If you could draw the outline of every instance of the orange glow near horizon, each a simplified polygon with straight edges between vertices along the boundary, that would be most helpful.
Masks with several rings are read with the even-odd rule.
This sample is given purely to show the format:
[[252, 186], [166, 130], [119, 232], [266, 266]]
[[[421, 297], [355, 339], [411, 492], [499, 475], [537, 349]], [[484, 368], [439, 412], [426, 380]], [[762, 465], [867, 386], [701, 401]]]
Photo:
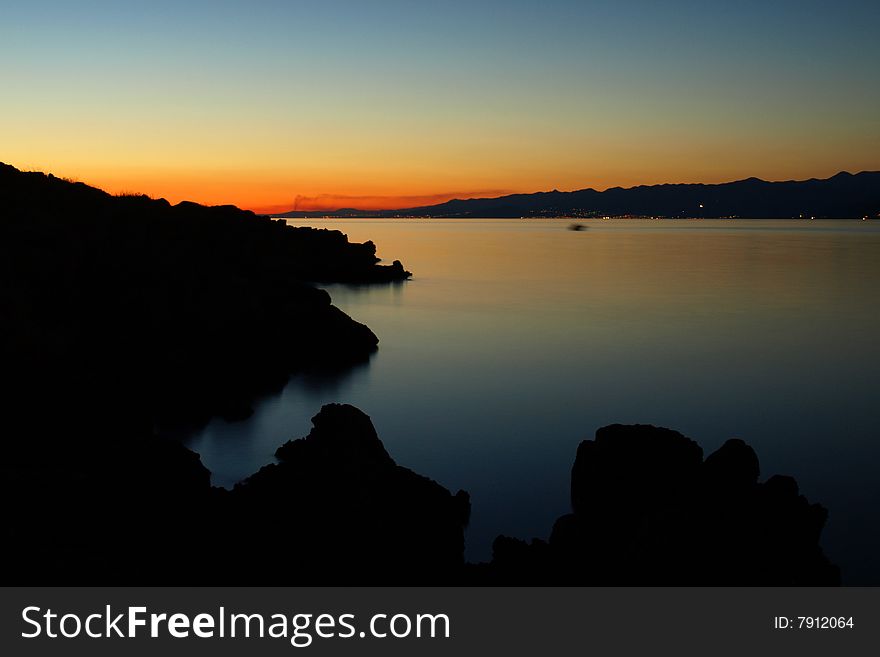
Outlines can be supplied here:
[[[516, 186], [505, 187], [486, 185], [471, 189], [449, 185], [437, 185], [454, 191], [435, 191], [422, 180], [401, 180], [397, 185], [389, 179], [341, 176], [339, 180], [324, 180], [318, 176], [286, 175], [282, 172], [260, 171], [215, 171], [203, 172], [186, 170], [168, 171], [145, 169], [114, 169], [71, 166], [44, 166], [6, 161], [22, 170], [40, 171], [91, 185], [112, 194], [128, 193], [145, 194], [154, 198], [164, 198], [173, 204], [183, 201], [191, 201], [207, 205], [232, 205], [262, 214], [284, 213], [293, 210], [322, 212], [348, 208], [367, 210], [393, 210], [441, 203], [452, 199], [483, 198], [551, 190], [571, 191], [591, 187], [600, 191], [615, 186], [626, 187], [667, 183], [724, 183], [754, 175], [769, 180], [805, 179], [812, 177], [829, 177], [844, 168], [831, 166], [824, 171], [801, 171], [784, 175], [714, 171], [700, 177], [671, 165], [669, 175], [664, 177], [644, 171], [641, 177], [638, 171], [625, 172], [619, 165], [611, 167], [606, 175], [596, 174], [586, 176], [582, 181], [571, 175], [563, 176], [560, 183], [551, 182], [549, 174], [537, 175], [531, 184], [520, 177]], [[296, 193], [297, 185], [288, 178], [304, 180], [299, 188], [309, 193]], [[846, 169], [854, 173], [869, 167]], [[450, 176], [450, 183], [457, 182]], [[476, 181], [489, 183], [493, 180]]]
[[446, 192], [428, 194], [398, 195], [358, 195], [322, 194], [315, 196], [296, 195], [293, 204], [260, 206], [248, 206], [247, 209], [266, 214], [287, 212], [291, 210], [308, 211], [332, 211], [347, 208], [366, 210], [393, 210], [438, 204], [452, 199], [461, 198], [495, 197], [516, 192], [510, 190], [496, 189], [494, 190], [481, 190]]
[[[85, 183], [113, 194], [128, 193], [145, 194], [154, 198], [164, 198], [173, 204], [183, 201], [192, 201], [207, 205], [233, 205], [262, 214], [284, 213], [295, 209], [305, 211], [331, 211], [343, 208], [355, 208], [365, 210], [389, 210], [441, 203], [454, 198], [496, 197], [516, 192], [520, 190], [491, 188], [438, 192], [414, 190], [399, 193], [379, 185], [380, 193], [371, 193], [371, 186], [352, 186], [352, 193], [318, 192], [310, 195], [290, 193], [291, 186], [278, 177], [270, 174], [258, 176], [222, 173], [207, 175], [181, 172], [168, 178], [150, 172], [121, 175], [116, 172], [83, 176], [67, 171], [47, 170], [43, 172]], [[345, 189], [344, 184], [340, 182], [339, 187]]]
[[0, 162], [83, 181], [112, 193], [129, 192], [212, 205], [230, 204], [262, 212], [350, 208], [394, 210], [462, 198], [673, 183], [720, 183], [755, 177], [771, 181], [830, 177], [841, 171], [880, 170], [880, 92], [875, 68], [880, 46], [871, 31], [880, 17], [877, 2], [850, 3], [846, 12], [831, 4], [796, 13], [782, 3], [724, 3], [723, 10], [689, 2], [671, 12], [663, 3], [640, 3], [638, 12], [618, 2], [551, 2], [549, 10], [534, 3], [412, 3], [316, 2], [74, 3], [49, 0], [44, 3], [8, 3], [0, 26], [3, 102], [0, 106]]

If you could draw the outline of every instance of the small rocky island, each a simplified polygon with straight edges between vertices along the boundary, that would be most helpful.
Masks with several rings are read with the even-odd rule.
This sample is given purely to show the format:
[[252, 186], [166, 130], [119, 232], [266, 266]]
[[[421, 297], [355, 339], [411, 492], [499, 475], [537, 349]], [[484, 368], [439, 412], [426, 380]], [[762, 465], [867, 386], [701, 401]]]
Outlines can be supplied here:
[[704, 460], [700, 446], [675, 431], [638, 425], [605, 427], [579, 447], [572, 474], [572, 513], [557, 520], [548, 541], [497, 538], [491, 564], [465, 564], [464, 544], [471, 500], [393, 462], [363, 411], [336, 403], [320, 409], [309, 436], [279, 446], [277, 459], [229, 491], [214, 487], [197, 453], [161, 436], [168, 427], [196, 426], [217, 415], [232, 419], [247, 417], [253, 399], [283, 385], [291, 372], [311, 368], [347, 368], [369, 357], [379, 341], [370, 329], [339, 311], [315, 282], [388, 283], [409, 277], [401, 264], [380, 265], [372, 243], [351, 244], [341, 232], [298, 228], [231, 207], [210, 207], [131, 196], [112, 196], [88, 186], [0, 165], [0, 344], [5, 454], [0, 466], [3, 505], [4, 583], [33, 585], [414, 584], [837, 584], [840, 576], [818, 547], [826, 511], [802, 498], [793, 479], [777, 476], [760, 483], [757, 455], [743, 441], [731, 441]]

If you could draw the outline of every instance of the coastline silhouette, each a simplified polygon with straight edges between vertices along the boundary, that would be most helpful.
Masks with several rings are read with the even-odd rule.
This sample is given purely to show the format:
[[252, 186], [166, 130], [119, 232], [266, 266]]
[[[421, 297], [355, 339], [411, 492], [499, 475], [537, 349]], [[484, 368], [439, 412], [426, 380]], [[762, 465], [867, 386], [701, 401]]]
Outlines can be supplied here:
[[[324, 406], [307, 437], [278, 448], [279, 463], [266, 466], [231, 491], [211, 487], [210, 474], [193, 451], [155, 435], [168, 427], [196, 426], [211, 417], [244, 418], [254, 399], [283, 385], [290, 373], [320, 366], [348, 367], [369, 358], [379, 338], [331, 304], [329, 296], [310, 282], [387, 283], [410, 277], [399, 262], [380, 266], [372, 243], [352, 244], [340, 232], [293, 227], [227, 206], [212, 208], [132, 196], [114, 197], [84, 185], [0, 165], [0, 256], [4, 299], [2, 412], [8, 436], [2, 470], [8, 583], [96, 584], [285, 583], [405, 584], [486, 583], [746, 583], [837, 584], [838, 577], [817, 546], [826, 512], [800, 498], [793, 480], [776, 477], [759, 484], [757, 458], [744, 444], [730, 443], [703, 462], [700, 448], [678, 433], [651, 427], [607, 427], [579, 448], [572, 480], [573, 513], [560, 519], [546, 543], [499, 538], [491, 565], [466, 565], [463, 554], [470, 499], [396, 464], [386, 452], [367, 415], [349, 405]], [[285, 558], [278, 563], [267, 557], [266, 546], [280, 546]]]
[[[451, 492], [433, 481], [396, 464], [379, 439], [368, 416], [350, 405], [328, 404], [314, 418], [310, 435], [281, 445], [276, 453], [280, 463], [267, 465], [230, 490], [210, 487], [210, 475], [196, 454], [175, 442], [150, 438], [104, 447], [114, 454], [88, 483], [66, 487], [63, 500], [23, 479], [3, 493], [22, 501], [11, 523], [6, 583], [230, 585], [819, 585], [839, 585], [839, 571], [823, 554], [818, 542], [827, 513], [820, 505], [807, 503], [792, 478], [775, 476], [759, 484], [756, 454], [743, 441], [731, 440], [703, 462], [700, 446], [674, 431], [641, 425], [615, 425], [599, 429], [596, 441], [581, 442], [572, 473], [572, 514], [559, 518], [548, 541], [497, 537], [491, 564], [466, 564], [464, 532], [472, 504], [466, 491]], [[79, 513], [33, 513], [58, 507]]]
[[507, 218], [568, 216], [581, 217], [625, 216], [683, 218], [859, 218], [880, 216], [880, 172], [865, 171], [855, 174], [841, 172], [830, 178], [798, 181], [771, 182], [755, 178], [719, 184], [673, 184], [645, 185], [629, 188], [614, 187], [603, 191], [585, 189], [568, 192], [554, 191], [507, 195], [495, 198], [456, 199], [434, 205], [379, 211], [345, 208], [334, 211], [291, 211], [275, 215], [280, 217], [301, 218], [329, 216], [342, 217], [398, 216], [411, 217]]

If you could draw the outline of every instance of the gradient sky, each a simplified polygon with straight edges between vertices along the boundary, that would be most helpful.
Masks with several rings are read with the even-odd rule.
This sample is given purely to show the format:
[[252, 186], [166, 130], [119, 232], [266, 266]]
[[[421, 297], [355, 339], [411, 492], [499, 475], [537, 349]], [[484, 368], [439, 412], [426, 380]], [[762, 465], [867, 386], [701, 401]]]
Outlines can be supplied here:
[[214, 0], [210, 1], [76, 2], [0, 0], [0, 161], [78, 179], [107, 189], [269, 210], [315, 207], [400, 207], [460, 197], [543, 190], [692, 181], [716, 182], [754, 176], [770, 179], [825, 177], [841, 170], [880, 170], [880, 1], [860, 1], [522, 1]]

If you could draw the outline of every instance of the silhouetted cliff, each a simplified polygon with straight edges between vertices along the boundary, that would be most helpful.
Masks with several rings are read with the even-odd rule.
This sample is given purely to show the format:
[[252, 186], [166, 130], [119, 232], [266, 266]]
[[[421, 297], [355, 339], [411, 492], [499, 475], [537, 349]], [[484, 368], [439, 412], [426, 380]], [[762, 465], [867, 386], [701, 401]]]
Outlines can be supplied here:
[[[86, 185], [0, 165], [0, 277], [3, 307], [2, 337], [3, 377], [12, 395], [5, 398], [7, 419], [25, 415], [21, 430], [42, 437], [55, 433], [42, 422], [72, 416], [93, 423], [116, 413], [147, 425], [204, 421], [213, 413], [236, 418], [247, 414], [251, 398], [283, 384], [291, 370], [314, 366], [344, 365], [366, 359], [379, 341], [371, 331], [331, 305], [328, 294], [306, 283], [310, 281], [383, 282], [408, 278], [400, 263], [379, 266], [373, 243], [353, 244], [340, 232], [295, 227], [228, 206], [210, 207], [131, 196], [114, 197]], [[55, 410], [48, 418], [44, 411], [49, 401]]]
[[248, 416], [252, 399], [283, 386], [292, 370], [344, 369], [368, 359], [379, 341], [372, 331], [333, 306], [328, 294], [310, 281], [387, 282], [408, 277], [401, 265], [379, 266], [373, 243], [351, 244], [341, 232], [296, 228], [231, 207], [210, 207], [131, 196], [115, 197], [85, 185], [0, 165], [0, 403], [4, 456], [0, 463], [4, 520], [1, 539], [15, 557], [8, 564], [24, 583], [65, 581], [75, 573], [93, 573], [79, 582], [122, 583], [122, 573], [175, 572], [191, 550], [209, 549], [200, 536], [210, 534], [220, 492], [210, 488], [209, 476], [196, 455], [178, 444], [156, 438], [164, 428], [197, 426], [216, 414], [232, 419]]

